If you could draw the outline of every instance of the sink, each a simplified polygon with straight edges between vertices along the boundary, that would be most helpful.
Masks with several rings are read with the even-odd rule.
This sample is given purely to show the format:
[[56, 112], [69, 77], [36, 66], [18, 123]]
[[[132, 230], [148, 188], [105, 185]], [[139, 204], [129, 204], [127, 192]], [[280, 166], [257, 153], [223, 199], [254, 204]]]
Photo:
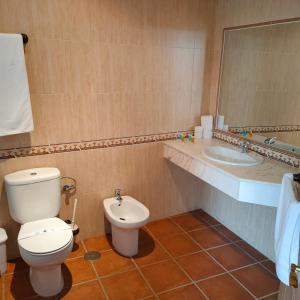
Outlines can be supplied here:
[[203, 155], [207, 158], [213, 161], [225, 164], [237, 166], [252, 166], [257, 165], [263, 162], [263, 158], [258, 155], [251, 154], [247, 153], [243, 153], [238, 149], [234, 149], [221, 146], [210, 146], [212, 147], [208, 147], [203, 150]]

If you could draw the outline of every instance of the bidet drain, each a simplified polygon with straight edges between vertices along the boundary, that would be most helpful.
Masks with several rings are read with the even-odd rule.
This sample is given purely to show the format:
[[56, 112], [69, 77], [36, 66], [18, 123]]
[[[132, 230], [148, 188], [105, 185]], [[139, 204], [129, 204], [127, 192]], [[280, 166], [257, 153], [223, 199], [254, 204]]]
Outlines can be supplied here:
[[84, 258], [86, 260], [96, 260], [100, 258], [101, 256], [101, 254], [97, 251], [87, 251], [89, 252], [85, 253]]

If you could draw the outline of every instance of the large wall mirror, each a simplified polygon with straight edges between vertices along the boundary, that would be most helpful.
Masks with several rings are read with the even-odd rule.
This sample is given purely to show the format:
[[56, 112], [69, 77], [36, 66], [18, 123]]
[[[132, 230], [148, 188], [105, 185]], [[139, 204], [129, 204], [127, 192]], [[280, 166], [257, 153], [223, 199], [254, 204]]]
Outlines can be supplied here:
[[250, 139], [284, 150], [300, 154], [300, 21], [291, 21], [238, 28], [224, 29], [224, 38], [218, 101], [218, 114], [225, 116], [225, 123], [229, 125], [229, 130], [237, 134], [241, 134]]

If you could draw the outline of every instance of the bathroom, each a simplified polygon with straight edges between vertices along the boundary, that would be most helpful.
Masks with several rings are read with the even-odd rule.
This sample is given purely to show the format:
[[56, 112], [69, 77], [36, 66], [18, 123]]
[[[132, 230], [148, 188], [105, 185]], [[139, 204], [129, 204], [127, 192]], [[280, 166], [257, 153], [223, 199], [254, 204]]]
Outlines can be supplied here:
[[[220, 299], [224, 300], [269, 299], [300, 299], [300, 289], [278, 279], [275, 268], [274, 234], [283, 175], [299, 173], [299, 101], [297, 97], [297, 66], [295, 56], [299, 53], [300, 5], [298, 0], [11, 0], [0, 0], [0, 91], [12, 86], [3, 84], [10, 79], [1, 67], [7, 63], [3, 55], [14, 55], [2, 45], [12, 36], [23, 45], [17, 62], [26, 63], [23, 82], [29, 89], [26, 105], [30, 116], [27, 128], [12, 133], [3, 119], [11, 113], [15, 117], [13, 103], [0, 92], [0, 229], [0, 266], [5, 248], [8, 261], [0, 278], [0, 300], [15, 299], [43, 299], [47, 293], [37, 293], [32, 284], [32, 271], [23, 260], [18, 238], [22, 221], [17, 222], [12, 213], [9, 175], [25, 170], [35, 173], [50, 167], [59, 185], [58, 220], [74, 220], [75, 226], [73, 249], [61, 263], [63, 285], [45, 299]], [[127, 200], [126, 195], [136, 199], [149, 213], [139, 230], [138, 254], [123, 256], [113, 243], [110, 231], [112, 226], [104, 206], [104, 200], [113, 198], [122, 206]], [[221, 146], [227, 149], [233, 149], [256, 161], [253, 165], [236, 166], [212, 160], [220, 154], [207, 151], [204, 155], [205, 148]], [[213, 137], [196, 138], [205, 121], [214, 126]], [[252, 96], [253, 78], [260, 79], [260, 93]], [[275, 85], [286, 92], [276, 95], [268, 93]], [[19, 114], [15, 125], [22, 128], [24, 115]], [[49, 191], [41, 190], [42, 199], [51, 199]], [[282, 76], [274, 66], [276, 61], [285, 70]], [[251, 53], [260, 53], [259, 62], [253, 62]], [[285, 274], [297, 277], [297, 273], [285, 268]], [[19, 83], [11, 89], [14, 95], [18, 94]], [[276, 60], [283, 51], [284, 60]], [[53, 214], [36, 219], [57, 217]], [[268, 56], [275, 48], [273, 60]], [[122, 200], [116, 200], [119, 190]], [[38, 211], [31, 206], [32, 215]], [[277, 27], [281, 35], [276, 39]], [[55, 230], [51, 235], [56, 242]], [[121, 231], [118, 240], [123, 241]]]

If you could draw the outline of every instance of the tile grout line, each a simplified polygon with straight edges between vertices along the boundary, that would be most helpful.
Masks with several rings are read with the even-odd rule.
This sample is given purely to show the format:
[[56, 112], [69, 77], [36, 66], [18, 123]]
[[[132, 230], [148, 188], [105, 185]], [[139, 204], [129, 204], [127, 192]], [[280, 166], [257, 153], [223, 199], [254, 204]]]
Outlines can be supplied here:
[[143, 279], [146, 283], [147, 285], [150, 289], [156, 299], [159, 299], [156, 293], [149, 282], [146, 278], [137, 264], [131, 256], [131, 260], [136, 267], [137, 270]]
[[[225, 273], [230, 276], [234, 279], [235, 279], [226, 268], [215, 259], [206, 249], [203, 249], [204, 252], [212, 259], [224, 270], [225, 270]], [[252, 296], [255, 300], [256, 298], [256, 296], [251, 292], [243, 285], [238, 281], [238, 283]], [[202, 248], [200, 244], [194, 239], [193, 238], [189, 233], [188, 234], [193, 241], [199, 246]], [[178, 226], [180, 226], [179, 224]], [[226, 239], [228, 239], [227, 237]]]
[[[207, 300], [209, 300], [208, 296], [200, 289], [191, 277], [183, 268], [170, 253], [159, 240], [157, 240], [158, 244], [163, 248], [170, 257], [173, 262], [174, 262], [187, 277], [191, 282], [199, 291], [206, 299]], [[180, 287], [179, 285], [178, 287], [169, 290], [174, 290]], [[153, 234], [149, 228], [148, 229], [152, 235], [153, 237]], [[181, 227], [179, 228], [183, 230]], [[176, 225], [179, 227], [177, 224]]]
[[263, 296], [259, 298], [261, 300], [266, 299], [268, 297], [275, 295], [279, 295], [279, 291], [275, 292], [274, 292]]
[[[242, 282], [237, 281], [235, 277], [234, 278], [232, 274], [231, 274], [229, 270], [228, 270], [220, 263], [205, 249], [204, 248], [204, 252], [212, 259], [221, 267], [226, 271], [227, 275], [229, 275], [231, 277], [241, 285], [239, 286], [242, 286], [255, 300], [256, 298], [256, 296], [241, 283]], [[201, 248], [201, 246], [197, 241], [193, 239], [195, 243], [196, 242]]]
[[277, 278], [277, 275], [264, 265], [263, 262], [266, 262], [266, 259], [265, 261], [261, 261], [259, 262], [261, 267], [265, 270], [270, 273], [275, 277]]
[[[99, 277], [95, 267], [93, 263], [92, 262], [88, 262], [92, 265], [92, 268], [96, 275], [96, 278], [99, 284], [106, 299], [109, 300], [109, 296], [108, 295], [100, 278]], [[81, 243], [84, 249], [85, 253], [89, 252], [88, 251], [84, 242], [85, 241], [81, 241]]]
[[[214, 247], [208, 248], [205, 250], [211, 250], [222, 247], [226, 245], [234, 245], [238, 248], [249, 257], [259, 264], [270, 273], [274, 276], [275, 275], [272, 271], [262, 264], [262, 262], [268, 261], [272, 261], [266, 257], [265, 259], [261, 260], [258, 259], [249, 253], [238, 244], [238, 243], [242, 241], [246, 242], [243, 239], [235, 240], [234, 241], [227, 237], [222, 231], [218, 230], [218, 227], [223, 226], [227, 229], [230, 230], [225, 226], [221, 224], [217, 225], [211, 225], [207, 228], [213, 228], [217, 230], [222, 236], [231, 241], [230, 243]], [[204, 228], [191, 230], [190, 231], [186, 231], [186, 233], [189, 233], [197, 230], [206, 229]], [[180, 226], [177, 222], [170, 217], [171, 221], [177, 225]], [[205, 220], [201, 220], [204, 221], [205, 223]]]

